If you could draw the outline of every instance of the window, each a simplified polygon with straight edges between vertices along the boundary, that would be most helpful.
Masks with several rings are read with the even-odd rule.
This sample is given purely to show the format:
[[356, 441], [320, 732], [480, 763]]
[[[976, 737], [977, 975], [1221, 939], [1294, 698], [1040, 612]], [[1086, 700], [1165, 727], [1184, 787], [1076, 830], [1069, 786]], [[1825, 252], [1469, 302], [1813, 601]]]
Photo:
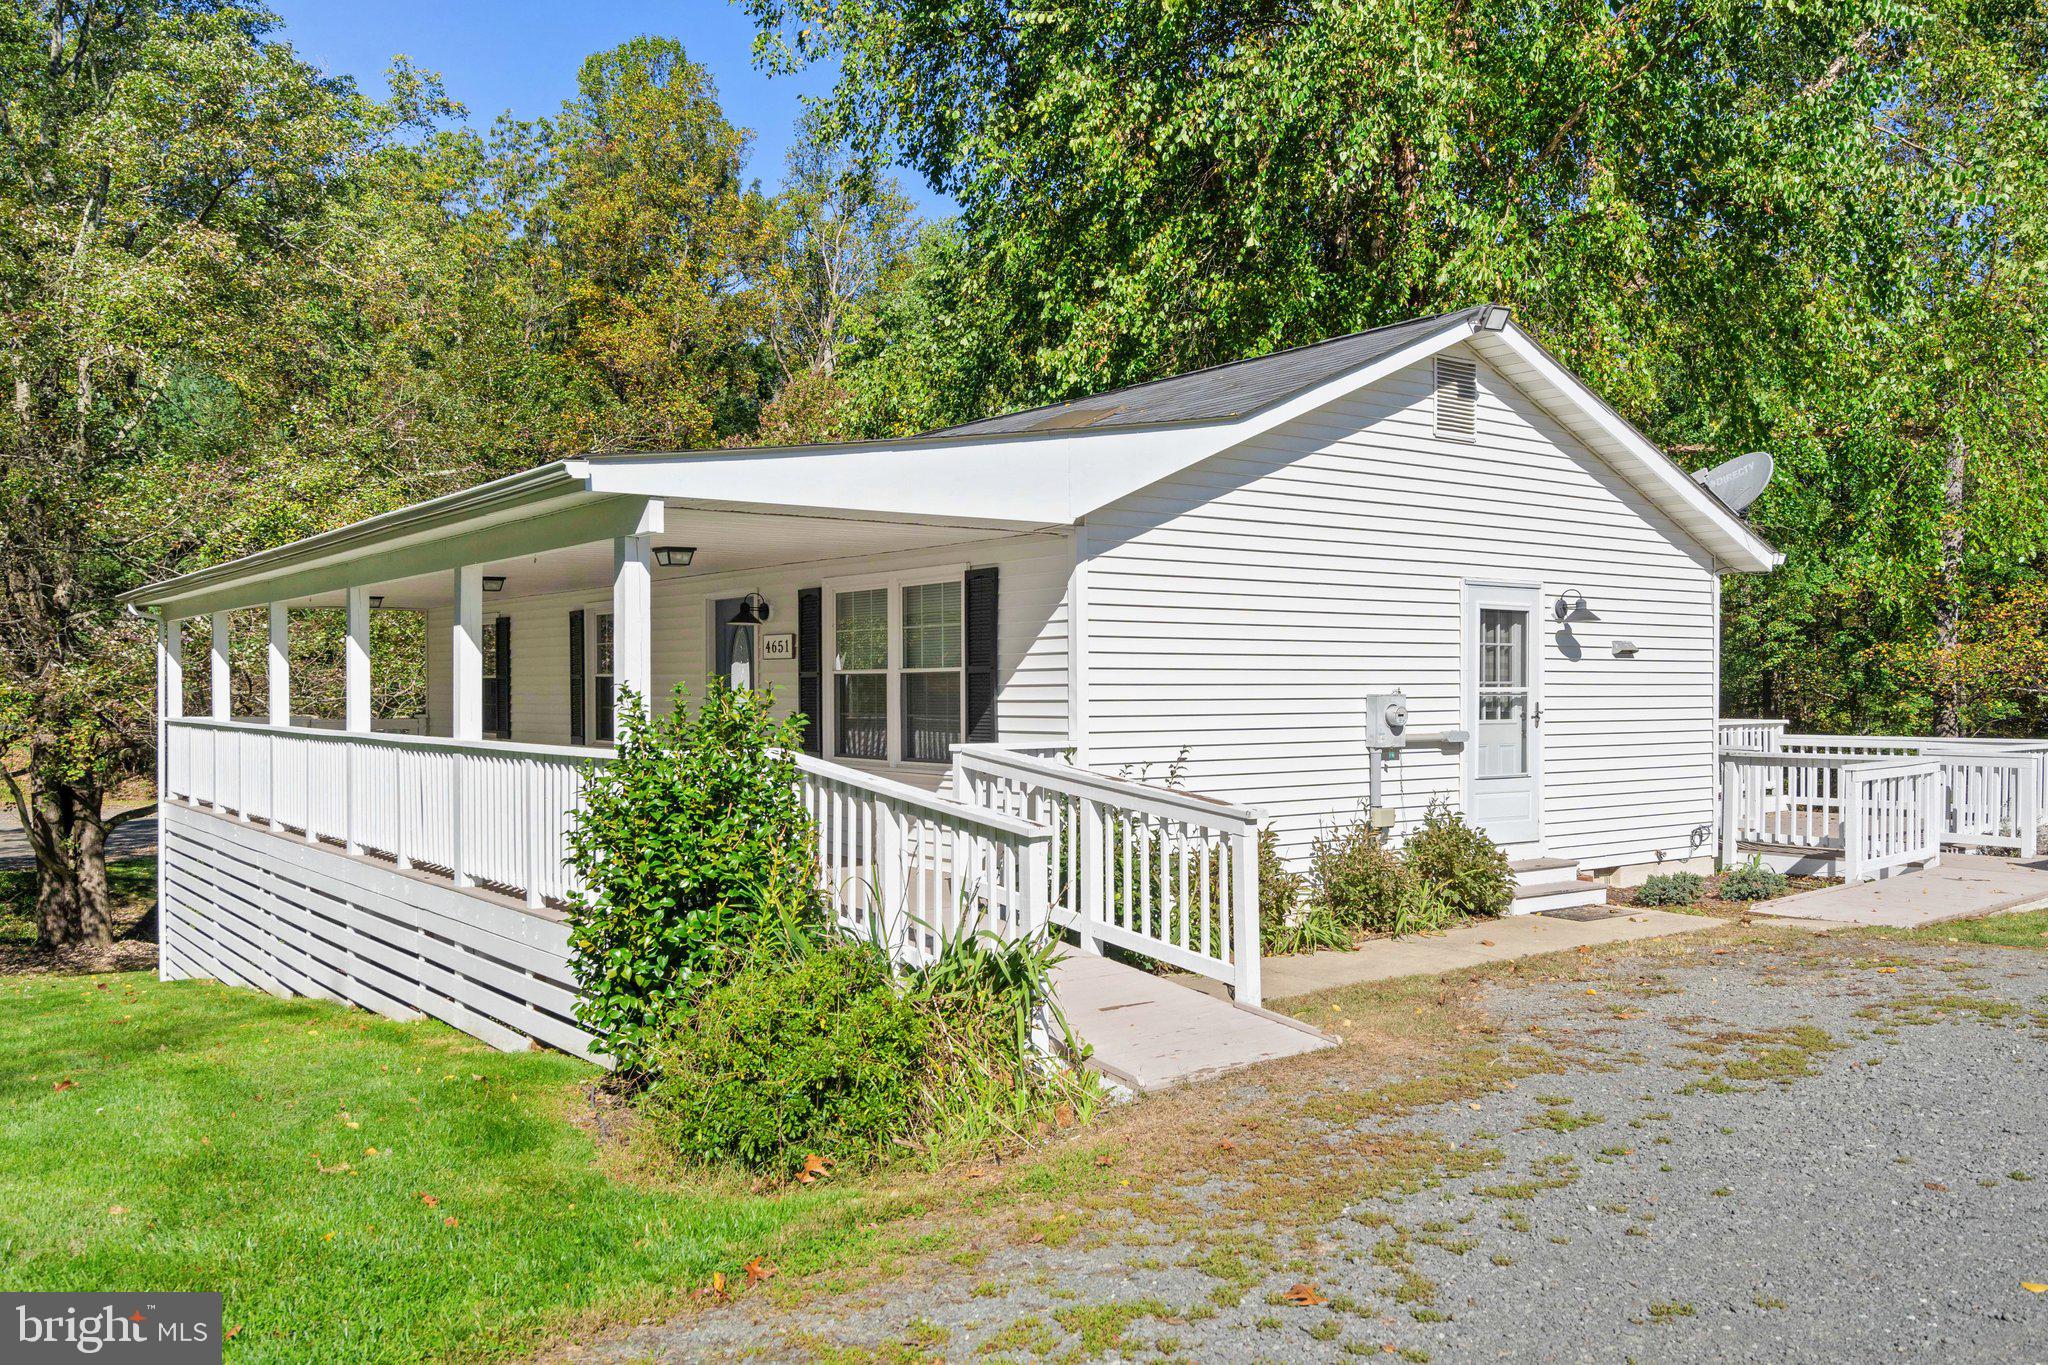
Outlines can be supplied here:
[[613, 613], [605, 612], [597, 614], [595, 639], [596, 658], [594, 671], [594, 707], [596, 739], [601, 743], [614, 741], [614, 664]]
[[964, 603], [961, 579], [950, 579], [848, 588], [832, 592], [833, 652], [833, 751], [835, 756], [881, 762], [944, 764], [964, 735], [965, 651]]
[[883, 761], [888, 760], [888, 591], [885, 587], [835, 593], [835, 752], [838, 756]]
[[1518, 776], [1528, 771], [1529, 746], [1528, 719], [1530, 701], [1527, 652], [1528, 612], [1514, 609], [1482, 608], [1480, 614], [1478, 699], [1479, 711], [1478, 773], [1483, 777]]
[[961, 582], [952, 581], [905, 586], [902, 592], [902, 755], [905, 762], [947, 762], [962, 733], [963, 620]]

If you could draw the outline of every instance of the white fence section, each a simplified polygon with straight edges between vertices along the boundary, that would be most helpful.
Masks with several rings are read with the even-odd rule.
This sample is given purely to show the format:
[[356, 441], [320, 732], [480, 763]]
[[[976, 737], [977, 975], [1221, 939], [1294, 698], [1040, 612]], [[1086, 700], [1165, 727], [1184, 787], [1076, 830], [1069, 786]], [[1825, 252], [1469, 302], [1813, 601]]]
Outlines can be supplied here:
[[1910, 864], [1932, 865], [1940, 861], [1943, 770], [1937, 759], [1915, 757], [1872, 760], [1855, 756], [1726, 752], [1721, 757], [1721, 848], [1724, 865], [1735, 865], [1744, 846], [1806, 855], [1817, 863], [1838, 858], [1845, 881], [1869, 880]]
[[1048, 826], [940, 797], [935, 793], [838, 764], [797, 755], [804, 804], [815, 821], [822, 887], [837, 921], [850, 936], [882, 942], [898, 960], [914, 967], [930, 961], [948, 937], [985, 930], [1011, 940], [1036, 932], [1046, 924], [1047, 884], [1054, 835]]
[[523, 898], [530, 907], [565, 899], [576, 885], [564, 857], [579, 803], [580, 770], [591, 761], [609, 760], [608, 750], [356, 733], [184, 718], [167, 721], [166, 795], [355, 853], [381, 854], [401, 869], [419, 867], [447, 874], [457, 886], [480, 886]]
[[1787, 732], [1783, 721], [1725, 720], [1720, 723], [1721, 749], [1867, 762], [1898, 757], [1929, 757], [1940, 765], [1942, 786], [1939, 808], [1941, 842], [1960, 847], [1975, 847], [2028, 855], [2035, 851], [2044, 811], [2048, 811], [2048, 741], [1974, 738], [1956, 739], [1919, 736], [1828, 736]]
[[990, 745], [964, 745], [953, 751], [953, 790], [965, 802], [1051, 827], [1046, 866], [1052, 922], [1073, 930], [1084, 949], [1107, 943], [1228, 984], [1239, 1004], [1261, 1004], [1257, 847], [1260, 812], [1185, 792], [1111, 777], [1063, 762]]

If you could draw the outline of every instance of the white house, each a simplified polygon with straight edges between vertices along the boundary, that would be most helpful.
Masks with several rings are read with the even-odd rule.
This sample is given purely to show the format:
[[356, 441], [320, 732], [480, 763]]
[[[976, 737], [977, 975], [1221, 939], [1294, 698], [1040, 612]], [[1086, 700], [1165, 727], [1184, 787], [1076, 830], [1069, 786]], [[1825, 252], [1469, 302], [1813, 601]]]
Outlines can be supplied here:
[[[1182, 819], [1180, 877], [1211, 872], [1205, 841], [1241, 838], [1261, 818], [1298, 857], [1320, 828], [1361, 816], [1371, 794], [1367, 697], [1405, 694], [1408, 743], [1382, 752], [1381, 801], [1401, 828], [1440, 798], [1465, 811], [1565, 900], [1575, 869], [1633, 879], [1652, 869], [1710, 865], [1714, 830], [1720, 574], [1768, 571], [1780, 556], [1496, 307], [1475, 307], [896, 442], [584, 458], [560, 462], [138, 590], [130, 600], [170, 621], [213, 615], [217, 699], [207, 722], [167, 716], [167, 812], [166, 930], [218, 888], [206, 871], [232, 837], [242, 860], [292, 831], [298, 860], [377, 853], [399, 872], [455, 863], [449, 896], [481, 885], [524, 892], [531, 908], [558, 894], [559, 798], [521, 787], [523, 835], [472, 825], [496, 784], [465, 787], [472, 814], [450, 818], [433, 762], [537, 764], [601, 752], [620, 689], [666, 700], [714, 675], [773, 689], [777, 706], [806, 713], [814, 779], [922, 808], [940, 826], [971, 810], [1018, 826], [978, 834], [1029, 843], [1051, 800], [1068, 819], [1084, 793], [1046, 775], [1063, 770], [1121, 816], [1095, 829], [1096, 842]], [[355, 644], [341, 732], [292, 728], [288, 677], [275, 666], [269, 725], [237, 722], [226, 713], [226, 612], [266, 603], [278, 644], [294, 607], [347, 606]], [[371, 734], [366, 629], [371, 608], [423, 610], [429, 622], [427, 739]], [[1058, 867], [1037, 893], [1081, 932], [1223, 961], [1229, 934], [1204, 918], [1199, 951], [1188, 912], [1222, 893], [1178, 892], [1179, 933], [1090, 920]], [[351, 746], [340, 831], [315, 810], [330, 782], [314, 771], [337, 746]], [[423, 841], [468, 845], [413, 858], [402, 831], [371, 837], [387, 807]], [[851, 862], [872, 867], [892, 845], [848, 835]], [[1256, 996], [1256, 953], [1229, 978]], [[930, 865], [958, 885], [959, 846]], [[165, 670], [181, 670], [176, 631], [166, 630]], [[490, 875], [468, 875], [464, 856], [498, 858]], [[1178, 762], [1179, 797], [1155, 788]], [[1119, 772], [1151, 787], [1097, 782]]]

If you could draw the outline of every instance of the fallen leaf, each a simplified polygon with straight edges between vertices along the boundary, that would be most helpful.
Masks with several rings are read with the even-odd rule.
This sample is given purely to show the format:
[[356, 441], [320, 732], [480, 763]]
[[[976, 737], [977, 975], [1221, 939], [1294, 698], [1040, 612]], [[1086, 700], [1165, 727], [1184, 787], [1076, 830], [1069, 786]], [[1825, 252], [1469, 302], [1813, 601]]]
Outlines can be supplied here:
[[1071, 1104], [1063, 1102], [1055, 1107], [1053, 1118], [1058, 1127], [1063, 1128], [1070, 1126], [1074, 1123], [1076, 1115]]
[[775, 1268], [765, 1263], [760, 1256], [756, 1256], [745, 1265], [746, 1282], [750, 1286], [772, 1277], [775, 1273]]
[[1896, 974], [1899, 969], [1895, 966], [1881, 966], [1876, 969], [1879, 974]]
[[224, 1335], [223, 1340], [232, 1340], [241, 1333], [242, 1327], [238, 1324], [229, 1328]]
[[800, 1183], [807, 1185], [828, 1174], [833, 1163], [831, 1159], [816, 1153], [806, 1154], [802, 1168], [797, 1177]]
[[1496, 946], [1495, 941], [1490, 939], [1479, 939], [1479, 945], [1489, 947]]
[[424, 1205], [431, 1208], [438, 1207], [441, 1201], [437, 1196], [423, 1192], [420, 1196]]
[[118, 1217], [126, 1214], [129, 1211], [123, 1206], [117, 1204], [110, 1207], [108, 1212], [110, 1216]]
[[2033, 1282], [2021, 1282], [2021, 1287], [2028, 1292], [2037, 1294], [2048, 1293], [2048, 1284]]
[[725, 1302], [729, 1297], [726, 1286], [726, 1278], [723, 1272], [713, 1272], [710, 1283], [696, 1292], [699, 1298], [711, 1299], [717, 1302]]
[[1947, 1191], [1949, 1187], [1943, 1182], [1923, 1182], [1925, 1188], [1930, 1191], [1943, 1192]]
[[445, 1226], [452, 1228], [459, 1226], [457, 1218], [451, 1215], [444, 1219]]
[[75, 1088], [77, 1083], [73, 1080], [68, 1078], [53, 1083], [53, 1091], [60, 1093]]
[[1220, 1149], [1225, 1151], [1234, 1150], [1236, 1145], [1233, 1139], [1225, 1138], [1220, 1141], [1218, 1145]]
[[1327, 1298], [1319, 1293], [1314, 1285], [1304, 1282], [1291, 1286], [1282, 1296], [1285, 1302], [1297, 1306], [1318, 1306], [1328, 1302]]
[[1113, 1155], [1106, 1153], [1097, 1157], [1095, 1164], [1100, 1167], [1107, 1167], [1113, 1165], [1115, 1159]]

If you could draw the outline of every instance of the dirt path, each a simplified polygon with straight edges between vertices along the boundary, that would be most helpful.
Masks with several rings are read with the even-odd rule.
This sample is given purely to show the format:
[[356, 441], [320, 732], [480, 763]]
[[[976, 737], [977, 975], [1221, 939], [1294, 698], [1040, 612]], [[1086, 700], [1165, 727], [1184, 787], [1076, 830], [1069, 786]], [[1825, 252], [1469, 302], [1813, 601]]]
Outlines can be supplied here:
[[1020, 1169], [981, 1219], [939, 1218], [896, 1264], [766, 1288], [678, 1322], [565, 1348], [563, 1358], [1089, 1359], [1111, 1357], [1310, 1361], [1383, 1354], [1410, 1359], [1862, 1359], [1899, 1354], [1960, 1360], [2044, 1359], [2048, 1313], [2048, 1249], [2048, 956], [2031, 952], [1724, 934], [1529, 970], [1502, 970], [1467, 988], [1412, 982], [1319, 997], [1314, 1020], [1347, 1036], [1347, 1046], [1135, 1108], [1054, 1161]]

